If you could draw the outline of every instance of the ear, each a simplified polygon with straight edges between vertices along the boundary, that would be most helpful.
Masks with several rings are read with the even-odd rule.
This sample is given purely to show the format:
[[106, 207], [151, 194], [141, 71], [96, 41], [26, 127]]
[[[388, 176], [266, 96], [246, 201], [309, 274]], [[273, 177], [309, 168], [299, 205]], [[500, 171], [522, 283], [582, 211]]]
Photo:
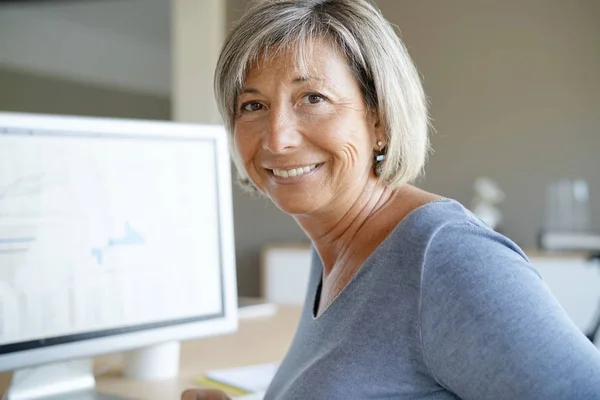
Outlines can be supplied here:
[[368, 118], [368, 125], [371, 129], [372, 140], [374, 151], [380, 150], [379, 146], [377, 146], [378, 141], [384, 142], [382, 147], [386, 147], [386, 137], [384, 127], [377, 110], [369, 110], [367, 118]]

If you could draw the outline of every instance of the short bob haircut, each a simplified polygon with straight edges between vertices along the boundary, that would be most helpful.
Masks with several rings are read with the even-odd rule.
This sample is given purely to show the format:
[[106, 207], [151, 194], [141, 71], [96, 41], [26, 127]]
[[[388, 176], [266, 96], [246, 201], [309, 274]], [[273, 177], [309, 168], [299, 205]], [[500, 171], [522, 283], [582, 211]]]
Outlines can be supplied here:
[[[230, 138], [233, 138], [236, 113], [237, 96], [244, 84], [246, 73], [260, 59], [269, 59], [289, 50], [295, 53], [300, 73], [308, 75], [312, 44], [317, 40], [324, 40], [345, 57], [361, 89], [367, 109], [377, 111], [379, 119], [385, 128], [386, 158], [380, 178], [393, 188], [416, 180], [423, 170], [429, 149], [427, 100], [417, 71], [405, 47], [390, 24], [370, 0], [259, 0], [254, 2], [237, 23], [226, 39], [216, 67], [214, 85], [217, 104]], [[237, 168], [242, 186], [251, 185], [231, 139], [233, 159]]]

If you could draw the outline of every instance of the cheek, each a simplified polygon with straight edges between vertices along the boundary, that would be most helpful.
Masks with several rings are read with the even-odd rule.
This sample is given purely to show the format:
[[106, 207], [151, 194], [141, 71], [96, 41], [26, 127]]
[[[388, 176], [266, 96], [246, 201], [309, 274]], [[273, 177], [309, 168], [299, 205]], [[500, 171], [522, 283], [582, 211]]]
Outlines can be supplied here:
[[253, 140], [253, 136], [247, 133], [236, 129], [234, 136], [234, 144], [237, 152], [241, 160], [245, 165], [252, 160], [253, 156], [256, 151], [256, 140]]
[[359, 119], [354, 121], [345, 121], [344, 123], [330, 124], [321, 136], [322, 143], [333, 153], [335, 154], [347, 164], [346, 167], [350, 167], [357, 164], [362, 164], [364, 158], [370, 158], [374, 143], [371, 143], [372, 139], [369, 131]]

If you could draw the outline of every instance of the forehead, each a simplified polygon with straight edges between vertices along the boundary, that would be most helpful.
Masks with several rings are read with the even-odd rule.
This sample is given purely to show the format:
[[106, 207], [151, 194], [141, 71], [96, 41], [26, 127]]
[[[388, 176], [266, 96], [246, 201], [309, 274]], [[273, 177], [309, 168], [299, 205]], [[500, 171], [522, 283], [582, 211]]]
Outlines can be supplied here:
[[254, 81], [263, 79], [312, 80], [318, 80], [329, 81], [335, 78], [353, 78], [350, 67], [346, 59], [336, 47], [322, 40], [315, 40], [303, 46], [299, 45], [267, 50], [260, 53], [255, 61], [248, 66], [244, 79], [246, 85]]

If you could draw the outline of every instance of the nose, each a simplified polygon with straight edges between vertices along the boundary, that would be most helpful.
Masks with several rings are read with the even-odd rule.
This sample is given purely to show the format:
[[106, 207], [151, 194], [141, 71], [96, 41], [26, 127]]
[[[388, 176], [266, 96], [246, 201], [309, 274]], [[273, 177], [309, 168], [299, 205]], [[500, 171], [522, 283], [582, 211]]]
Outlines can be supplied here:
[[269, 122], [266, 133], [263, 139], [263, 149], [275, 153], [280, 153], [296, 148], [301, 142], [302, 137], [298, 129], [297, 119], [292, 110], [289, 110], [284, 107], [274, 107], [271, 111], [269, 117]]

